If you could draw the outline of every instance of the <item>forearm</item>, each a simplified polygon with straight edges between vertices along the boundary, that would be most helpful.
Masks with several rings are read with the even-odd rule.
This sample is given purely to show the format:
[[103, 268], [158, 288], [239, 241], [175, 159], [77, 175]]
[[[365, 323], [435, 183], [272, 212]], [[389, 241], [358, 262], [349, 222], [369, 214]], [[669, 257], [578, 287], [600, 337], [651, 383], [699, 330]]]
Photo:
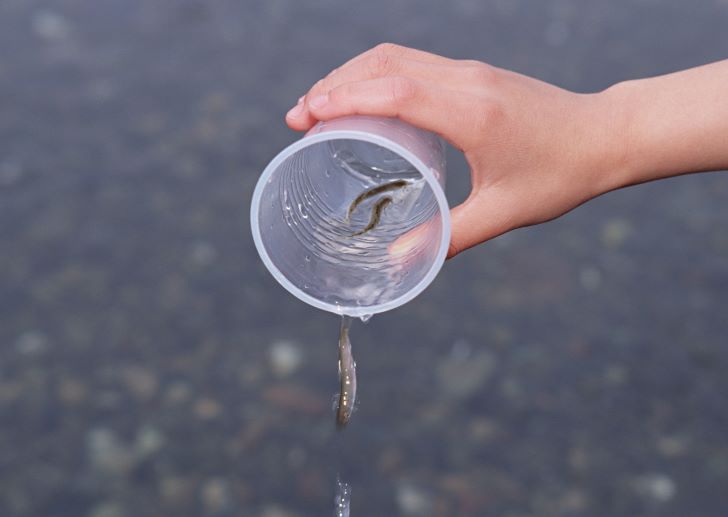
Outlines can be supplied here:
[[615, 141], [620, 150], [618, 156], [619, 163], [614, 172], [615, 180], [610, 186], [614, 188], [691, 172], [728, 169], [728, 60], [663, 76], [620, 83], [603, 92], [612, 113], [621, 122], [610, 124], [615, 130]]

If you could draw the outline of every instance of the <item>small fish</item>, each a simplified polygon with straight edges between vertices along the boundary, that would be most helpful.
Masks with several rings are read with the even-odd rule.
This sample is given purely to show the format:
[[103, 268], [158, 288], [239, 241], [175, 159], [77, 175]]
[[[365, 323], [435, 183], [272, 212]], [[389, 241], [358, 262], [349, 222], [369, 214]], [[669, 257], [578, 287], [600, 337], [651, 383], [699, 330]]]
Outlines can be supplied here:
[[336, 413], [336, 422], [339, 429], [343, 428], [349, 421], [354, 408], [356, 397], [357, 382], [356, 377], [356, 365], [354, 361], [349, 336], [349, 328], [351, 320], [349, 317], [343, 316], [342, 321], [339, 342], [339, 369], [340, 389], [338, 405]]
[[383, 210], [392, 202], [392, 197], [384, 197], [376, 202], [372, 210], [371, 218], [367, 226], [361, 230], [352, 234], [351, 236], [358, 236], [363, 234], [373, 229], [379, 224]]
[[379, 185], [368, 190], [357, 196], [351, 204], [347, 212], [346, 221], [348, 222], [355, 209], [364, 201], [379, 194], [399, 189], [406, 186], [410, 183], [405, 180], [396, 180], [391, 182]]

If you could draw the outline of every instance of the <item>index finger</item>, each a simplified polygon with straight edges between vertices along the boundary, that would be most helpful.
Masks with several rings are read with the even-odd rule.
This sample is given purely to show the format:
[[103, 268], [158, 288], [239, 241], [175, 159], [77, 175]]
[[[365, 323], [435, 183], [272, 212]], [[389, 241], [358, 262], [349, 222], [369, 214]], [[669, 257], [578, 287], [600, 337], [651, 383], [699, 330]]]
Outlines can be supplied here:
[[428, 52], [412, 48], [391, 43], [381, 43], [376, 46], [354, 57], [344, 64], [341, 68], [354, 64], [361, 60], [369, 57], [373, 54], [378, 54], [404, 58], [416, 60], [429, 63], [450, 64], [455, 62], [455, 60], [442, 56]]
[[[332, 71], [313, 85], [305, 95], [300, 99], [296, 107], [300, 110], [294, 114], [292, 109], [287, 120], [292, 129], [306, 130], [318, 121], [310, 115], [305, 101], [344, 83], [371, 78], [377, 75], [386, 75], [386, 69], [391, 65], [407, 60], [423, 64], [434, 64], [443, 65], [456, 64], [455, 60], [420, 50], [389, 43], [382, 43], [356, 56]], [[360, 71], [361, 67], [368, 67], [370, 71]], [[366, 65], [366, 63], [373, 63], [373, 65]]]

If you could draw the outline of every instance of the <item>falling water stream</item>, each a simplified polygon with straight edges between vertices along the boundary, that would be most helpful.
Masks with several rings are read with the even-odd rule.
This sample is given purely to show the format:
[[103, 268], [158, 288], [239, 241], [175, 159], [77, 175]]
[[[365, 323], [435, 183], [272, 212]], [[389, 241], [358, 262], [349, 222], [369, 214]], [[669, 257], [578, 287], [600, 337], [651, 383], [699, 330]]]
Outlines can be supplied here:
[[[356, 391], [357, 387], [356, 366], [352, 351], [351, 341], [349, 335], [353, 318], [342, 314], [338, 347], [339, 351], [338, 369], [339, 375], [339, 392], [336, 397], [337, 401], [335, 408], [337, 429], [342, 432], [347, 425], [356, 405]], [[351, 485], [343, 481], [338, 472], [336, 477], [335, 506], [335, 517], [349, 517], [350, 511]], [[365, 323], [371, 319], [372, 314], [360, 317], [361, 321]]]

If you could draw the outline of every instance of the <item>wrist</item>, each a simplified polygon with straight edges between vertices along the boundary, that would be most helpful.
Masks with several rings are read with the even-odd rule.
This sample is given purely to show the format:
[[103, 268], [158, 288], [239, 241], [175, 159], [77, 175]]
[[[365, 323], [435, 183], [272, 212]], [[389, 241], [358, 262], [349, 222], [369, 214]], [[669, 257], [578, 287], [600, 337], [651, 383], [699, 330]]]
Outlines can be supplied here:
[[728, 154], [725, 149], [728, 138], [728, 99], [725, 94], [725, 86], [728, 82], [728, 60], [666, 75], [618, 83], [598, 95], [609, 109], [609, 119], [614, 130], [611, 140], [618, 151], [612, 182], [612, 188], [688, 173], [728, 168]]
[[639, 81], [625, 81], [616, 84], [599, 93], [593, 94], [596, 112], [592, 123], [596, 125], [597, 137], [596, 146], [599, 150], [595, 168], [597, 176], [595, 182], [600, 194], [643, 181], [646, 167], [644, 143], [639, 131], [637, 113], [641, 103]]

